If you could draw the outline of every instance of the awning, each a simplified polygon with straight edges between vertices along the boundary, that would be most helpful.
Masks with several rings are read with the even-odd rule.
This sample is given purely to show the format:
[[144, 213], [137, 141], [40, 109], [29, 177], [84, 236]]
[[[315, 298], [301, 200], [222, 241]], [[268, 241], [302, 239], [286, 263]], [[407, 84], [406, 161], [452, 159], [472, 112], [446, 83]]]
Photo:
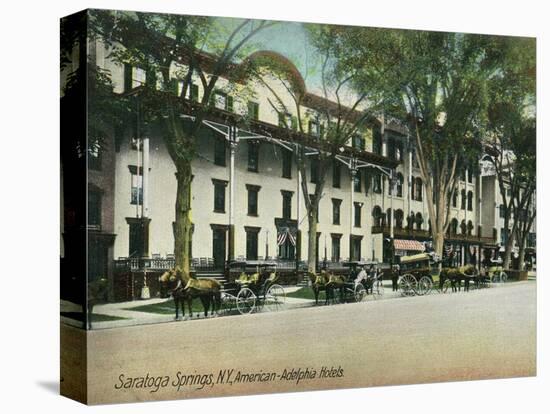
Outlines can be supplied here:
[[425, 248], [424, 244], [416, 240], [411, 240], [395, 239], [394, 242], [394, 249], [396, 250], [417, 251], [424, 252]]

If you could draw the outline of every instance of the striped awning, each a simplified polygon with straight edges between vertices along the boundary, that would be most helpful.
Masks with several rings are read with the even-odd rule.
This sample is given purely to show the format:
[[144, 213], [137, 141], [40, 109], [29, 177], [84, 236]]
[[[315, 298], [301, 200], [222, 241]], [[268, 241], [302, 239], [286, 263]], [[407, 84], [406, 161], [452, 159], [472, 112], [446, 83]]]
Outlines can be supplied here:
[[394, 246], [395, 250], [416, 251], [424, 252], [425, 248], [424, 244], [416, 240], [411, 240], [395, 239], [394, 242]]

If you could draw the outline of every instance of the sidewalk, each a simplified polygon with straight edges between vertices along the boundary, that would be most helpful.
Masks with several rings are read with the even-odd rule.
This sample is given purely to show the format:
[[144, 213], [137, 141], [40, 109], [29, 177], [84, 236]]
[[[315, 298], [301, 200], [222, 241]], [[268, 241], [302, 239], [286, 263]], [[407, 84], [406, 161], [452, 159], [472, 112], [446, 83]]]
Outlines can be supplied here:
[[[132, 326], [159, 323], [174, 322], [174, 313], [164, 314], [133, 310], [131, 309], [149, 305], [160, 304], [166, 302], [171, 302], [172, 298], [151, 298], [153, 299], [131, 301], [98, 305], [94, 307], [94, 314], [103, 317], [117, 318], [116, 320], [96, 321], [92, 324], [92, 329], [106, 329], [125, 326]], [[365, 296], [364, 302], [382, 301], [390, 299], [402, 298], [401, 292], [397, 291], [392, 291], [391, 281], [384, 281], [384, 295], [376, 297], [372, 295]], [[315, 306], [314, 300], [305, 298], [296, 298], [287, 296], [285, 302], [284, 311]], [[61, 312], [68, 312], [81, 313], [81, 307], [70, 302], [65, 301], [61, 301]], [[71, 326], [82, 327], [82, 322], [62, 315], [61, 321]], [[284, 288], [286, 295], [293, 293], [303, 288], [303, 286], [285, 286]], [[515, 282], [503, 284], [490, 284], [490, 288], [500, 288], [507, 287], [521, 282]], [[198, 317], [196, 313], [188, 320], [195, 320], [204, 319], [201, 313]], [[265, 308], [254, 311], [254, 313], [264, 313], [269, 311]], [[229, 315], [223, 315], [224, 318], [231, 317], [242, 316], [236, 313]], [[462, 290], [460, 293], [454, 293], [448, 292], [447, 295], [452, 295], [468, 293]], [[438, 290], [434, 288], [429, 295], [439, 294]], [[319, 301], [319, 308], [324, 306], [324, 299]]]

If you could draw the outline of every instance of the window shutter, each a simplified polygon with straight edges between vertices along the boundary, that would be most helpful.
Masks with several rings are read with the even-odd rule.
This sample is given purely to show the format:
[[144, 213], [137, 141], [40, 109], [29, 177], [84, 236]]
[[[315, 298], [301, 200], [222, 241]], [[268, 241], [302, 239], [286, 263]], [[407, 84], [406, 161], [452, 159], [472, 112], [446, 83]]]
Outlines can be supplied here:
[[132, 66], [129, 64], [124, 64], [124, 91], [126, 92], [132, 89]]
[[156, 73], [154, 70], [151, 69], [146, 72], [146, 86], [150, 87], [151, 88], [156, 89], [157, 74]]
[[226, 97], [226, 110], [230, 112], [233, 112], [233, 97], [228, 95]]
[[291, 119], [291, 129], [296, 130], [297, 130], [298, 126], [297, 122], [297, 118], [294, 116], [292, 116]]
[[170, 80], [170, 92], [177, 96], [178, 94], [178, 89], [179, 83], [177, 79], [174, 78]]
[[190, 100], [196, 102], [198, 101], [198, 97], [199, 93], [198, 85], [192, 83], [190, 86]]

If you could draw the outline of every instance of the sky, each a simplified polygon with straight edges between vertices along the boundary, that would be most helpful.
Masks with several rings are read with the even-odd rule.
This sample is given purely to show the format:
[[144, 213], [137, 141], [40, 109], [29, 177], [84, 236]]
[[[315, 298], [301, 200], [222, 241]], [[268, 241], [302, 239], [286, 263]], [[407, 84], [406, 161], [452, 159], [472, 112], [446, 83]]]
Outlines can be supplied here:
[[[315, 50], [308, 40], [308, 35], [301, 22], [278, 22], [273, 26], [269, 27], [258, 32], [251, 40], [249, 46], [254, 50], [270, 50], [279, 53], [292, 61], [300, 72], [305, 81], [307, 90], [311, 92], [321, 92], [320, 65], [320, 60]], [[242, 21], [241, 19], [223, 18], [217, 19], [229, 28], [233, 28]]]

